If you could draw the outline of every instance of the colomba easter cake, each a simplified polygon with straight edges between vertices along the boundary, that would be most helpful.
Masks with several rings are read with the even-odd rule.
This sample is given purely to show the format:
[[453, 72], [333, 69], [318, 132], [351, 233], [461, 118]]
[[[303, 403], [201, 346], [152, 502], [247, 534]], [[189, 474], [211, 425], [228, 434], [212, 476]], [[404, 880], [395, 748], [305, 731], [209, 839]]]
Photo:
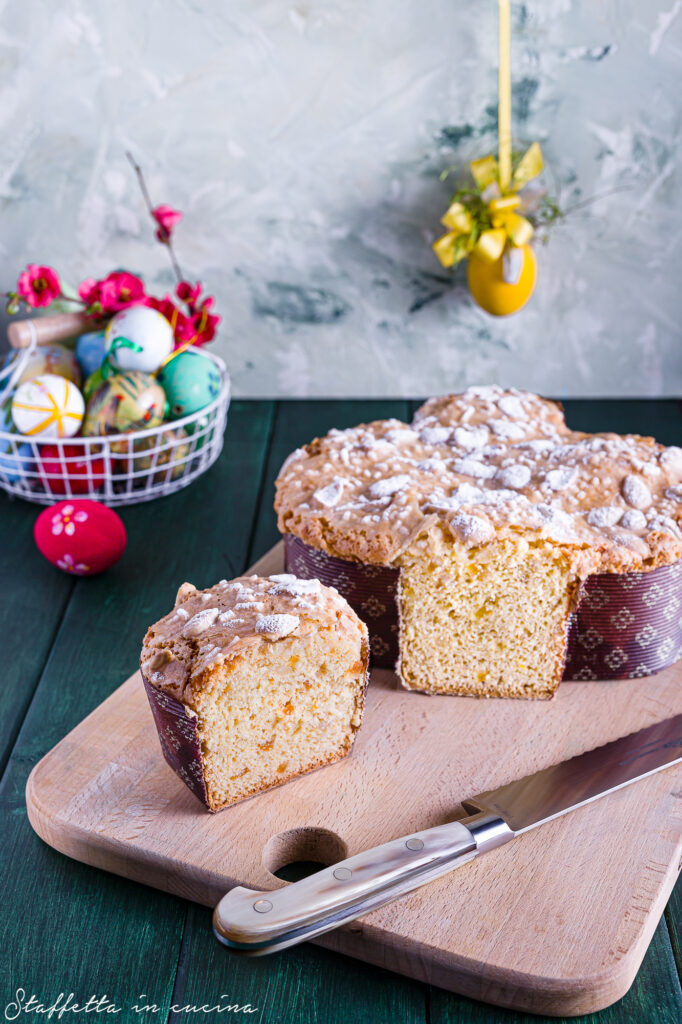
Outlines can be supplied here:
[[264, 578], [253, 576], [221, 582], [202, 592], [187, 582], [180, 587], [174, 609], [146, 632], [141, 655], [141, 672], [166, 761], [212, 812], [348, 755], [361, 722], [369, 656], [367, 629], [340, 594], [316, 580], [298, 580], [288, 573]]
[[591, 434], [568, 429], [560, 405], [526, 392], [474, 386], [464, 393], [428, 400], [417, 412], [410, 426], [393, 418], [332, 432], [295, 451], [285, 462], [277, 479], [275, 505], [291, 571], [334, 583], [369, 623], [373, 654], [392, 659], [405, 687], [426, 692], [515, 697], [551, 697], [563, 677], [593, 679], [651, 674], [682, 656], [682, 450], [637, 435]]

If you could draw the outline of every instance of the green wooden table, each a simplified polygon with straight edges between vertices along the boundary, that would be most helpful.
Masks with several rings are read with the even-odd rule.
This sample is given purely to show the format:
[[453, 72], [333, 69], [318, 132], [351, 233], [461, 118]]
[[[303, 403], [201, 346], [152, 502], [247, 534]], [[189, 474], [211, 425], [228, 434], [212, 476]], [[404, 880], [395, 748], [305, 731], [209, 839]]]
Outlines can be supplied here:
[[[210, 910], [71, 861], [45, 845], [32, 832], [25, 812], [24, 789], [29, 770], [60, 739], [135, 670], [145, 627], [167, 611], [181, 582], [188, 580], [203, 588], [221, 578], [238, 575], [278, 539], [272, 506], [273, 482], [284, 457], [298, 445], [327, 430], [385, 416], [408, 417], [416, 403], [385, 401], [235, 401], [230, 409], [225, 448], [219, 462], [197, 483], [170, 498], [121, 510], [130, 541], [122, 561], [109, 572], [91, 579], [74, 579], [52, 568], [34, 549], [31, 532], [39, 507], [1, 496], [0, 562], [4, 590], [0, 616], [3, 678], [0, 729], [2, 837], [0, 853], [5, 894], [2, 913], [0, 1011], [8, 1019], [17, 988], [49, 1005], [62, 992], [81, 1002], [105, 996], [123, 1010], [117, 1014], [66, 1012], [61, 1020], [173, 1021], [234, 1019], [233, 1013], [172, 1013], [171, 1006], [249, 1003], [259, 1011], [245, 1018], [265, 1024], [485, 1024], [539, 1019], [471, 1001], [307, 944], [260, 960], [241, 959], [221, 948], [212, 936]], [[682, 1019], [682, 891], [678, 885], [631, 991], [621, 1002], [590, 1018], [605, 1024], [644, 1022], [679, 1024]], [[665, 444], [682, 443], [682, 405], [674, 401], [566, 401], [568, 423], [587, 429], [652, 434]], [[154, 1003], [159, 1010], [137, 1013], [131, 1006]]]

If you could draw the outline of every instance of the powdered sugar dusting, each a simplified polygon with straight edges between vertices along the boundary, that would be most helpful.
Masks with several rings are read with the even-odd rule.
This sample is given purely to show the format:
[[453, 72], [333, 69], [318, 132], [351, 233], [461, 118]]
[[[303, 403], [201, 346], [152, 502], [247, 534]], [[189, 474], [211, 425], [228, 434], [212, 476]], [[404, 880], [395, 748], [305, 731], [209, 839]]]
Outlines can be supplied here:
[[489, 433], [487, 427], [480, 427], [471, 429], [464, 427], [457, 427], [454, 431], [453, 436], [456, 446], [468, 450], [473, 450], [484, 447], [488, 443]]
[[652, 501], [651, 491], [645, 482], [639, 477], [635, 475], [627, 475], [623, 481], [622, 486], [622, 490], [623, 496], [630, 506], [639, 510], [645, 510], [651, 505]]
[[300, 621], [299, 616], [284, 613], [282, 614], [274, 614], [259, 616], [255, 625], [255, 631], [260, 634], [267, 634], [268, 638], [275, 639], [281, 639], [291, 634], [298, 628]]
[[545, 474], [544, 481], [550, 489], [558, 491], [571, 486], [576, 476], [576, 468], [565, 466], [560, 468], [550, 470]]
[[372, 497], [377, 498], [390, 497], [407, 486], [410, 482], [410, 477], [404, 474], [400, 474], [395, 476], [375, 481], [369, 488], [369, 492]]
[[452, 429], [448, 427], [441, 427], [429, 427], [422, 430], [419, 436], [421, 441], [426, 444], [438, 444], [447, 442], [452, 434]]
[[605, 506], [592, 509], [588, 512], [587, 521], [590, 525], [600, 528], [616, 526], [623, 514], [623, 509], [616, 506]]
[[514, 395], [503, 395], [497, 402], [499, 409], [506, 415], [513, 419], [522, 419], [525, 415], [524, 409], [522, 403], [518, 397]]
[[184, 635], [191, 637], [197, 636], [214, 624], [215, 621], [219, 614], [219, 609], [215, 607], [210, 608], [206, 608], [198, 612], [189, 619], [183, 629]]
[[645, 529], [647, 523], [645, 515], [640, 511], [636, 509], [627, 509], [622, 516], [621, 524], [626, 529], [635, 532], [639, 532]]
[[339, 501], [343, 492], [343, 480], [336, 479], [328, 485], [315, 491], [313, 497], [322, 506], [328, 508], [334, 507]]
[[489, 424], [490, 428], [497, 438], [504, 440], [521, 440], [526, 434], [526, 430], [524, 426], [518, 423], [505, 420], [491, 420]]
[[459, 513], [450, 518], [449, 522], [452, 532], [462, 540], [475, 544], [483, 544], [493, 539], [495, 531], [489, 521], [478, 516]]
[[503, 487], [518, 489], [526, 487], [531, 478], [531, 471], [526, 465], [515, 464], [500, 470], [497, 475], [497, 478]]
[[473, 477], [479, 479], [491, 479], [496, 473], [496, 469], [494, 465], [487, 464], [472, 458], [452, 460], [452, 469], [457, 473]]
[[[311, 445], [304, 458], [296, 458], [278, 483], [277, 507], [282, 531], [291, 532], [338, 557], [389, 565], [420, 533], [439, 519], [446, 525], [453, 513], [473, 514], [496, 529], [521, 530], [569, 543], [606, 570], [637, 569], [648, 556], [647, 564], [682, 557], [682, 548], [665, 541], [676, 536], [682, 521], [682, 448], [664, 449], [646, 437], [585, 433], [568, 429], [559, 405], [526, 392], [484, 385], [461, 394], [428, 400], [416, 414], [411, 428], [397, 420], [378, 421], [343, 431], [335, 431]], [[628, 511], [646, 514], [644, 527], [639, 516], [624, 515]]]

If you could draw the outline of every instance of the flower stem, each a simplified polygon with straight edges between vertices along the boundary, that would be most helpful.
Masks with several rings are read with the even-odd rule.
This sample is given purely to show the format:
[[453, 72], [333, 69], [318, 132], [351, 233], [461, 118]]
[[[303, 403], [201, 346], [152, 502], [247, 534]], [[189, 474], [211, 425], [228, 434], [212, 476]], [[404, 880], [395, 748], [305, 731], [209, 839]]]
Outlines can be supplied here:
[[[154, 207], [151, 200], [142, 169], [128, 150], [126, 156], [132, 167], [138, 180], [145, 204], [150, 215], [156, 223], [153, 212]], [[182, 282], [184, 278], [173, 248], [172, 242], [169, 236], [167, 241], [163, 243], [168, 250], [169, 256], [173, 270], [176, 276], [178, 283]]]

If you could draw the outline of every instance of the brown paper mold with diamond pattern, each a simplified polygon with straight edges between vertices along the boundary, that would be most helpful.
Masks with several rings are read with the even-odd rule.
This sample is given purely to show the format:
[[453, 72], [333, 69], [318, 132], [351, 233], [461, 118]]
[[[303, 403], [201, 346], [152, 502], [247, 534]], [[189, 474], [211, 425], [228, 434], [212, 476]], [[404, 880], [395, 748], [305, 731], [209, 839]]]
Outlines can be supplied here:
[[[682, 561], [646, 573], [602, 574], [589, 577], [581, 587], [579, 604], [570, 624], [564, 679], [583, 680], [611, 680], [651, 675], [669, 666], [682, 657]], [[310, 547], [293, 535], [285, 535], [286, 569], [302, 578], [319, 578], [323, 584], [335, 587], [368, 625], [373, 666], [393, 668], [398, 656], [397, 569], [347, 562]]]

